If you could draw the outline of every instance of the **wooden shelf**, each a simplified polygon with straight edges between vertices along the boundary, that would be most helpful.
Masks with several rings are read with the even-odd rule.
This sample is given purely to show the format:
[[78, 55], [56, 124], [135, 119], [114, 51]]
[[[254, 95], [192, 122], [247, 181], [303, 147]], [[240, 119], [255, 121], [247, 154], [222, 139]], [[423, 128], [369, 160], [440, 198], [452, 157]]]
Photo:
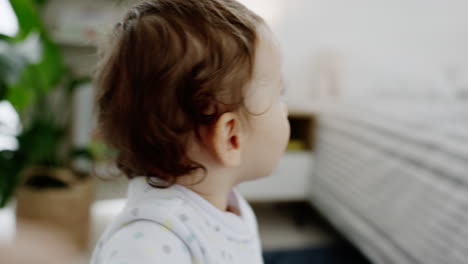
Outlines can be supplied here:
[[[299, 142], [303, 145], [303, 149], [298, 149], [304, 151], [313, 151], [315, 145], [316, 115], [308, 113], [300, 112], [289, 113], [289, 119], [291, 130], [291, 141]], [[289, 150], [294, 151], [294, 148]]]

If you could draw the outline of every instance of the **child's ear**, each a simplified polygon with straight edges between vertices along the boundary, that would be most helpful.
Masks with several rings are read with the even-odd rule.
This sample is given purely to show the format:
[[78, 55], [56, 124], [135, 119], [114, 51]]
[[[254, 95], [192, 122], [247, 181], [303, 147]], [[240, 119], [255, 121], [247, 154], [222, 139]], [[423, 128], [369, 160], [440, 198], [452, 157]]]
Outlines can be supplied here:
[[210, 143], [212, 151], [214, 156], [223, 166], [228, 167], [235, 167], [240, 166], [241, 162], [241, 144], [243, 139], [243, 135], [241, 132], [241, 126], [239, 117], [236, 113], [228, 112], [221, 115], [218, 119], [213, 128], [211, 132]]

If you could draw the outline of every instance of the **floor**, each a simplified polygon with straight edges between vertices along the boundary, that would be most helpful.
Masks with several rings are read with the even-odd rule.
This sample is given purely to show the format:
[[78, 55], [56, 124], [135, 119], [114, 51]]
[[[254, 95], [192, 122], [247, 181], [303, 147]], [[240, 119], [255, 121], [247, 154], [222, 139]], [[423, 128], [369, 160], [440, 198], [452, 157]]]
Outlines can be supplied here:
[[324, 219], [319, 214], [315, 209], [305, 202], [298, 203], [260, 204], [252, 204], [258, 218], [260, 235], [263, 244], [265, 264], [370, 264], [370, 261], [365, 258], [360, 252], [349, 243]]
[[338, 244], [333, 246], [325, 247], [284, 250], [281, 251], [265, 252], [264, 257], [265, 264], [369, 264], [371, 263], [367, 260], [349, 244]]
[[264, 250], [280, 250], [310, 247], [320, 247], [329, 245], [335, 242], [337, 238], [333, 233], [323, 227], [320, 221], [315, 220], [313, 216], [309, 216], [301, 213], [301, 207], [305, 207], [300, 203], [283, 203], [279, 204], [267, 203], [254, 204], [252, 206], [257, 216], [259, 227], [259, 231]]

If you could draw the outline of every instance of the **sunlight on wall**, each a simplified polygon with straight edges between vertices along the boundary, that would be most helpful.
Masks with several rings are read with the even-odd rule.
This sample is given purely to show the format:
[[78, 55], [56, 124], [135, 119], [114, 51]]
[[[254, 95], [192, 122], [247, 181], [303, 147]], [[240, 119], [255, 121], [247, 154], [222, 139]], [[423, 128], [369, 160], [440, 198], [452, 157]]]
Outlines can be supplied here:
[[8, 0], [0, 0], [0, 34], [2, 34], [10, 36], [14, 36], [17, 34], [18, 30], [18, 22], [15, 14]]

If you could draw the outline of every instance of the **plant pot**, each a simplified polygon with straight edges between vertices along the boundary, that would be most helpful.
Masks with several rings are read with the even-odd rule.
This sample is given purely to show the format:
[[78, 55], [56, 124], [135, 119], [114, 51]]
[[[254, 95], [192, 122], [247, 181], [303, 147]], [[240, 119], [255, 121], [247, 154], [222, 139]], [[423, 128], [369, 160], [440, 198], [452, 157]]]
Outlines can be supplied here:
[[24, 171], [23, 177], [26, 183], [30, 179], [38, 175], [45, 175], [62, 183], [66, 184], [66, 186], [41, 188], [34, 188], [27, 184], [23, 184], [18, 189], [16, 195], [17, 202], [16, 206], [17, 226], [17, 230], [21, 231], [22, 224], [34, 223], [36, 225], [57, 229], [71, 241], [78, 250], [87, 250], [90, 231], [90, 217], [91, 207], [95, 194], [95, 183], [93, 177], [88, 176], [83, 179], [79, 179], [70, 169], [64, 168], [50, 168], [34, 167]]

